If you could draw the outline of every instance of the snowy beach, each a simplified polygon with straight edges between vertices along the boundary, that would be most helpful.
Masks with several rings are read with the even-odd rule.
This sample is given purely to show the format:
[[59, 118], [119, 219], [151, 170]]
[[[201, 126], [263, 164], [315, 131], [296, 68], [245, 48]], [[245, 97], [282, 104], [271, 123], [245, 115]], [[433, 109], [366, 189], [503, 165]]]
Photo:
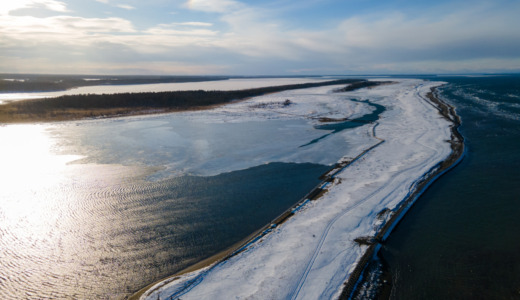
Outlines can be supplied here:
[[[344, 85], [285, 91], [252, 98], [215, 109], [168, 114], [41, 124], [7, 125], [0, 127], [3, 188], [0, 192], [2, 203], [0, 218], [3, 225], [0, 252], [3, 278], [8, 278], [0, 292], [0, 297], [11, 299], [29, 297], [42, 298], [124, 299], [143, 287], [224, 250], [247, 237], [295, 204], [320, 182], [319, 177], [344, 157], [355, 157], [367, 147], [380, 141], [371, 136], [371, 123], [354, 120], [375, 117], [382, 110], [363, 96], [352, 101], [348, 93], [334, 93]], [[98, 284], [110, 277], [110, 285]]]
[[[382, 113], [378, 122], [370, 125], [369, 132], [375, 135], [372, 143], [363, 149], [378, 145], [353, 161], [322, 186], [325, 192], [318, 199], [308, 201], [283, 223], [272, 227], [269, 232], [227, 259], [194, 272], [171, 278], [152, 287], [142, 295], [140, 299], [232, 299], [335, 299], [341, 293], [343, 284], [347, 280], [368, 247], [354, 242], [357, 237], [374, 236], [392, 216], [392, 212], [410, 193], [421, 178], [450, 155], [451, 122], [441, 116], [436, 108], [425, 96], [432, 88], [443, 83], [418, 80], [393, 80], [392, 84], [340, 94], [348, 97], [368, 100], [372, 103], [384, 106], [387, 110]], [[238, 115], [247, 105], [246, 101], [221, 108], [219, 110], [236, 111]], [[343, 157], [343, 161], [356, 157], [356, 155]]]

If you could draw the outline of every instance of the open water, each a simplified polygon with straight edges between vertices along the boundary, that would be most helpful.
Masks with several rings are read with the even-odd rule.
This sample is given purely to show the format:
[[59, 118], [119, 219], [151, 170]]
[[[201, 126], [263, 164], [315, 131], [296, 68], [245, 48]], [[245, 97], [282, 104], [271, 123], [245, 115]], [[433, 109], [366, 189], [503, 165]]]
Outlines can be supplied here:
[[[0, 299], [122, 299], [151, 283], [171, 275], [192, 264], [228, 248], [267, 224], [297, 202], [320, 182], [319, 177], [344, 155], [355, 156], [368, 144], [375, 142], [363, 127], [367, 122], [355, 122], [350, 126], [341, 123], [340, 128], [315, 126], [305, 118], [264, 120], [251, 120], [234, 116], [224, 120], [200, 112], [49, 124], [0, 125]], [[382, 108], [372, 112], [371, 104], [366, 102], [365, 116], [376, 119]], [[351, 138], [349, 131], [360, 128]]]
[[421, 197], [390, 236], [381, 253], [389, 268], [393, 286], [390, 299], [520, 299], [520, 96], [520, 76], [516, 75], [481, 77], [453, 77], [435, 78], [449, 83], [440, 88], [440, 97], [455, 106], [463, 122], [460, 130], [466, 140], [467, 153], [461, 164], [435, 182]]

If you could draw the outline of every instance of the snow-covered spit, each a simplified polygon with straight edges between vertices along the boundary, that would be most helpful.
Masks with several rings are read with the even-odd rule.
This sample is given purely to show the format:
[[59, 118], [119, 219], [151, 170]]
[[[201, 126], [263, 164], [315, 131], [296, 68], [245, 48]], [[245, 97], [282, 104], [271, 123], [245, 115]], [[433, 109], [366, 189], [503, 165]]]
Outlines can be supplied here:
[[431, 88], [443, 83], [417, 80], [391, 80], [396, 83], [344, 93], [358, 99], [368, 99], [372, 102], [385, 106], [386, 110], [377, 123], [367, 126], [376, 126], [373, 131], [378, 138], [385, 141], [358, 158], [335, 175], [332, 182], [324, 184], [325, 194], [314, 201], [308, 201], [283, 223], [270, 229], [268, 233], [248, 244], [241, 251], [226, 259], [199, 270], [160, 282], [143, 294], [140, 299], [334, 299], [339, 297], [342, 287], [368, 247], [353, 242], [356, 237], [374, 236], [388, 219], [388, 214], [379, 214], [386, 209], [394, 210], [405, 199], [416, 182], [450, 154], [450, 122], [441, 116], [438, 111], [425, 97]]

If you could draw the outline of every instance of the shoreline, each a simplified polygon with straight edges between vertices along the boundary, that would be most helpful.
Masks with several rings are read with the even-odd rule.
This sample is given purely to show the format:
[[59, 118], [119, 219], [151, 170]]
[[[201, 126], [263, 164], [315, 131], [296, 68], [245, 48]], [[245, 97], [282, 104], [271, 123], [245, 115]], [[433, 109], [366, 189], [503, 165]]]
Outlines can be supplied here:
[[[375, 136], [375, 128], [380, 124], [376, 122], [372, 129], [372, 136], [380, 141], [364, 150], [355, 158], [349, 161], [339, 163], [323, 176], [323, 182], [314, 189], [298, 203], [275, 220], [247, 238], [242, 243], [238, 243], [239, 247], [236, 251], [227, 250], [200, 262], [167, 278], [151, 284], [132, 295], [129, 299], [138, 299], [146, 293], [150, 295], [164, 286], [180, 278], [181, 275], [194, 270], [199, 270], [198, 274], [182, 285], [190, 291], [192, 284], [196, 285], [213, 267], [241, 252], [250, 245], [264, 236], [274, 228], [288, 219], [305, 204], [322, 196], [326, 191], [325, 186], [334, 181], [334, 176], [373, 149], [386, 141]], [[431, 87], [425, 98], [424, 94], [420, 95], [421, 99], [432, 106], [451, 123], [451, 152], [448, 157], [433, 166], [413, 183], [407, 196], [398, 204], [397, 208], [392, 209], [393, 213], [390, 218], [375, 234], [374, 241], [384, 240], [402, 217], [409, 207], [426, 188], [439, 176], [453, 165], [453, 159], [460, 159], [462, 152], [456, 151], [463, 148], [463, 138], [459, 135], [462, 140], [457, 139], [457, 130], [460, 120], [454, 112], [454, 108], [441, 101], [434, 96], [435, 87]], [[355, 290], [368, 264], [377, 252], [380, 243], [371, 243], [368, 248], [363, 250], [359, 259], [353, 264], [354, 268], [347, 277], [342, 289], [340, 285], [337, 292], [341, 299], [345, 293], [349, 295]], [[185, 288], [181, 288], [173, 297], [182, 295]]]
[[322, 181], [296, 203], [269, 223], [249, 235], [245, 238], [226, 249], [183, 269], [176, 273], [161, 279], [146, 286], [136, 292], [127, 298], [129, 300], [139, 300], [141, 296], [148, 292], [152, 292], [171, 282], [176, 280], [182, 275], [207, 268], [211, 269], [211, 267], [229, 259], [247, 249], [250, 245], [254, 243], [270, 232], [275, 228], [288, 220], [301, 208], [311, 201], [318, 201], [321, 196], [327, 191], [325, 188], [329, 183], [333, 182], [336, 175], [369, 152], [386, 141], [381, 139], [375, 135], [375, 128], [379, 125], [376, 121], [371, 131], [372, 135], [378, 142], [365, 149], [352, 159], [339, 161], [319, 177]]
[[[366, 281], [365, 273], [370, 265], [378, 256], [381, 246], [395, 228], [413, 205], [420, 197], [436, 180], [459, 164], [465, 156], [465, 151], [464, 138], [458, 129], [461, 124], [461, 119], [456, 113], [454, 107], [439, 99], [437, 92], [437, 87], [434, 87], [423, 99], [434, 106], [443, 117], [453, 123], [450, 127], [451, 135], [451, 140], [450, 142], [452, 151], [448, 157], [439, 163], [417, 180], [415, 186], [411, 192], [401, 203], [396, 211], [374, 238], [375, 243], [371, 244], [357, 263], [358, 264], [345, 283], [339, 299], [351, 299], [358, 292], [357, 288]], [[384, 289], [388, 289], [388, 286], [379, 287], [378, 293], [385, 292]], [[388, 276], [384, 270], [382, 277]]]
[[[379, 124], [377, 121], [373, 121], [374, 125], [371, 130], [371, 136], [378, 141], [362, 151], [356, 156], [348, 160], [341, 160], [336, 163], [327, 171], [318, 178], [322, 181], [318, 184], [296, 203], [270, 222], [233, 245], [228, 248], [208, 257], [173, 274], [149, 284], [128, 297], [129, 300], [138, 300], [145, 292], [150, 292], [178, 279], [181, 275], [213, 266], [234, 256], [245, 250], [248, 246], [255, 242], [267, 234], [273, 229], [282, 224], [294, 215], [294, 213], [300, 209], [310, 201], [316, 201], [327, 191], [325, 188], [329, 183], [333, 182], [336, 175], [369, 152], [386, 141], [376, 136], [375, 129]], [[368, 81], [367, 89], [378, 85], [391, 84], [391, 82], [372, 82]], [[364, 88], [363, 81], [353, 89]]]
[[355, 88], [361, 88], [374, 85], [374, 83], [364, 79], [340, 79], [309, 83], [293, 84], [246, 89], [228, 90], [189, 90], [165, 92], [147, 92], [131, 93], [66, 95], [53, 98], [33, 99], [17, 101], [0, 104], [0, 124], [30, 123], [37, 122], [53, 122], [111, 118], [133, 116], [160, 114], [187, 111], [206, 110], [255, 97], [283, 91], [334, 85], [349, 85], [356, 84]]

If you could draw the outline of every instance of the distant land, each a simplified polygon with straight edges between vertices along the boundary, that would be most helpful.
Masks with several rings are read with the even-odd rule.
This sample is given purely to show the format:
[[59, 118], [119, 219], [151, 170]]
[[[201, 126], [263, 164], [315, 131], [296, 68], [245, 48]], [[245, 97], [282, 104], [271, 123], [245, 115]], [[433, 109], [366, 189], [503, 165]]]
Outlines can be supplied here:
[[90, 75], [59, 75], [15, 74], [0, 74], [0, 92], [6, 93], [21, 92], [27, 92], [60, 91], [83, 86], [106, 85], [124, 85], [164, 83], [198, 82], [202, 81], [225, 80], [231, 78], [227, 76], [141, 76], [137, 75], [131, 76], [123, 76], [119, 75], [115, 76], [102, 75], [104, 76]]
[[[11, 123], [46, 122], [73, 120], [88, 118], [101, 118], [162, 113], [187, 110], [206, 109], [213, 106], [225, 104], [234, 101], [281, 91], [331, 85], [350, 84], [346, 89], [354, 89], [372, 86], [376, 83], [361, 79], [341, 79], [328, 81], [248, 89], [232, 91], [205, 91], [201, 90], [189, 91], [155, 92], [108, 94], [95, 95], [91, 94], [68, 95], [52, 98], [37, 99], [12, 102], [0, 105], [0, 123]], [[17, 83], [20, 88], [36, 88], [38, 82], [46, 89], [56, 88], [58, 84], [71, 86], [85, 80], [85, 76], [70, 76], [60, 82], [52, 81], [53, 76], [45, 76], [43, 80], [22, 81], [23, 79], [2, 80], [3, 84]], [[129, 77], [125, 79], [117, 79], [124, 81], [128, 84], [139, 82], [151, 83], [153, 77]], [[201, 80], [222, 80], [222, 77], [196, 77]], [[111, 78], [105, 77], [104, 79], [94, 80], [99, 85], [100, 81], [109, 82]], [[179, 77], [176, 79], [188, 81], [191, 77]], [[172, 77], [166, 78], [162, 80], [176, 80]], [[47, 87], [44, 82], [50, 83]]]
[[175, 83], [194, 82], [211, 81], [244, 78], [298, 78], [317, 77], [315, 76], [216, 76], [207, 75], [205, 76], [185, 76], [163, 75], [71, 75], [49, 74], [11, 74], [5, 73], [0, 75], [0, 93], [31, 92], [42, 92], [61, 91], [79, 87], [102, 85], [133, 85], [144, 84]]

